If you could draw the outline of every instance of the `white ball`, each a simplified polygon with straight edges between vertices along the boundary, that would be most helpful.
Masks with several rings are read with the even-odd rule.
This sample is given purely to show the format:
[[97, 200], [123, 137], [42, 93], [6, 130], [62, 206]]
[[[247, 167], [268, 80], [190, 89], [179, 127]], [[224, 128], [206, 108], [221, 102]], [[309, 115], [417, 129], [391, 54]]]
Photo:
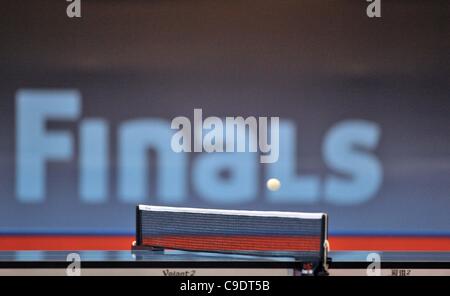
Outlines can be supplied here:
[[271, 191], [278, 191], [281, 186], [281, 184], [279, 180], [275, 178], [270, 178], [267, 182], [266, 184], [267, 188]]

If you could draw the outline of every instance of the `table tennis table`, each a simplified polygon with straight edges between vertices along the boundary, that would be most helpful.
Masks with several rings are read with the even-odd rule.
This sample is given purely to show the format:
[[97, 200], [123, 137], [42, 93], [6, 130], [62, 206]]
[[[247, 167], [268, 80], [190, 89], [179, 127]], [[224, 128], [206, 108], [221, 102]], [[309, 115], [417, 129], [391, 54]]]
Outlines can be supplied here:
[[[134, 251], [125, 250], [121, 251], [0, 251], [0, 275], [85, 275], [89, 276], [102, 275], [159, 276], [270, 276], [283, 276], [302, 275], [304, 267], [299, 265], [293, 257], [241, 255], [237, 254], [226, 254], [202, 252], [192, 252], [173, 250], [154, 251], [142, 250]], [[398, 276], [433, 275], [450, 275], [450, 252], [392, 252], [358, 251], [331, 251], [328, 257], [328, 274], [332, 276], [337, 275], [355, 275], [359, 276], [374, 275]], [[78, 268], [78, 274], [74, 268]]]

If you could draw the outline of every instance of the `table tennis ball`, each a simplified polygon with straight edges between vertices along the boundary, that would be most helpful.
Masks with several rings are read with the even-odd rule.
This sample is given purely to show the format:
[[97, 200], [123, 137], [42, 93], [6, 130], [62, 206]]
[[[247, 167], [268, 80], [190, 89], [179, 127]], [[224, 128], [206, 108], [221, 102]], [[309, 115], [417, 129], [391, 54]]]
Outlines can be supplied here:
[[270, 178], [267, 182], [266, 184], [267, 188], [271, 191], [276, 191], [280, 188], [281, 184], [279, 180], [275, 178]]

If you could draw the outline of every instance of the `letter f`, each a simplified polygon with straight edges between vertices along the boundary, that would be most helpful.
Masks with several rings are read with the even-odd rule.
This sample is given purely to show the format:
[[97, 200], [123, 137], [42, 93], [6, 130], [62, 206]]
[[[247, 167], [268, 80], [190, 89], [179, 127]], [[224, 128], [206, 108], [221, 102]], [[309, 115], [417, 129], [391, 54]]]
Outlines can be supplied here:
[[45, 165], [48, 160], [67, 160], [72, 157], [73, 143], [73, 139], [71, 135], [65, 132], [45, 132], [46, 120], [53, 119], [66, 120], [75, 119], [79, 116], [81, 103], [79, 91], [73, 90], [43, 90], [26, 89], [18, 90], [16, 94], [16, 194], [20, 202], [35, 203], [44, 201], [45, 195], [46, 172]]

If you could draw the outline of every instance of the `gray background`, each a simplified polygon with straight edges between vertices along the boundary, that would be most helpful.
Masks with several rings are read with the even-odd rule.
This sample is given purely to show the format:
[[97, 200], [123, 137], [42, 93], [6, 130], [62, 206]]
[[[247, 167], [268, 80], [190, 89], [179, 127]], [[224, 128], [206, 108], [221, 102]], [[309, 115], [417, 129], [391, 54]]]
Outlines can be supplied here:
[[[449, 1], [382, 1], [382, 19], [369, 19], [365, 13], [365, 1], [130, 1], [82, 1], [82, 19], [68, 19], [65, 13], [66, 1], [36, 1], [2, 1], [0, 14], [0, 232], [131, 232], [134, 224], [134, 205], [119, 203], [113, 193], [108, 204], [88, 205], [80, 202], [77, 187], [77, 160], [67, 163], [52, 163], [49, 167], [48, 197], [45, 204], [31, 205], [19, 203], [14, 193], [15, 163], [14, 93], [20, 88], [77, 88], [83, 94], [83, 117], [106, 117], [114, 128], [124, 120], [140, 117], [161, 117], [169, 120], [178, 115], [192, 116], [193, 107], [202, 107], [208, 115], [277, 116], [295, 121], [297, 125], [298, 162], [302, 164], [298, 173], [326, 174], [320, 150], [324, 134], [335, 123], [348, 118], [358, 118], [377, 122], [383, 131], [376, 153], [383, 166], [384, 176], [381, 188], [369, 202], [353, 206], [334, 206], [323, 203], [312, 205], [281, 205], [258, 202], [240, 208], [318, 211], [330, 213], [330, 232], [349, 233], [449, 234], [450, 184], [450, 28]], [[63, 123], [49, 126], [77, 132], [77, 123]], [[188, 205], [211, 207], [191, 193]], [[111, 161], [115, 163], [116, 140], [113, 131], [111, 142]], [[149, 203], [157, 203], [154, 197], [149, 197]]]

